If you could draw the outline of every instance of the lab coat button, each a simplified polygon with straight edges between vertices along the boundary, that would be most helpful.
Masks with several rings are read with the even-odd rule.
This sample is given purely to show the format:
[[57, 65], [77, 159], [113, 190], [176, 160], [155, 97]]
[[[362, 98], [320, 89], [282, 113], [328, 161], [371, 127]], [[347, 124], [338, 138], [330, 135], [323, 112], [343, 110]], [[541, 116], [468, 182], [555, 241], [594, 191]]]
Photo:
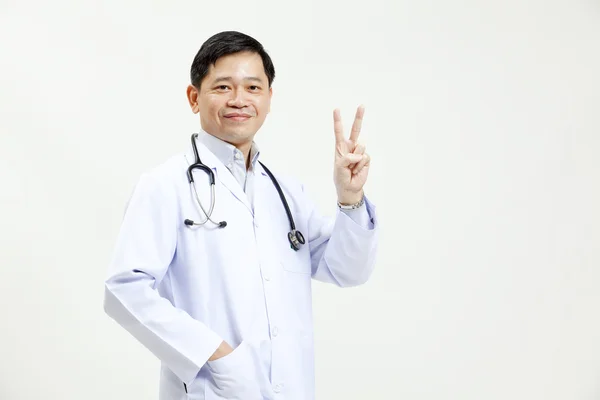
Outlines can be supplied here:
[[275, 393], [280, 393], [283, 387], [283, 385], [282, 384], [279, 384], [275, 385], [273, 389]]
[[265, 281], [270, 281], [271, 279], [269, 275], [265, 274], [264, 277]]
[[272, 330], [272, 336], [275, 337], [278, 335], [278, 328], [276, 327], [275, 326]]
[[241, 159], [241, 156], [239, 152], [236, 152], [234, 158], [235, 156], [236, 161], [237, 160]]

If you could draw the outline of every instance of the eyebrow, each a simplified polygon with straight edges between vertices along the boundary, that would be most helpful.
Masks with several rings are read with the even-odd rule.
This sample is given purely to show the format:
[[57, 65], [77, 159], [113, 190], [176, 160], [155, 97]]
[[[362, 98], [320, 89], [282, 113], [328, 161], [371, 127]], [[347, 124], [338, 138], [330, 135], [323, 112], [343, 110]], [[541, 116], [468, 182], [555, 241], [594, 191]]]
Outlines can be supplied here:
[[[229, 82], [233, 80], [233, 78], [229, 76], [225, 76], [223, 77], [219, 77], [214, 80], [213, 83], [214, 84], [221, 82]], [[249, 76], [251, 77], [246, 77], [242, 80], [247, 81], [252, 81], [256, 82], [263, 83], [263, 80], [257, 77]]]

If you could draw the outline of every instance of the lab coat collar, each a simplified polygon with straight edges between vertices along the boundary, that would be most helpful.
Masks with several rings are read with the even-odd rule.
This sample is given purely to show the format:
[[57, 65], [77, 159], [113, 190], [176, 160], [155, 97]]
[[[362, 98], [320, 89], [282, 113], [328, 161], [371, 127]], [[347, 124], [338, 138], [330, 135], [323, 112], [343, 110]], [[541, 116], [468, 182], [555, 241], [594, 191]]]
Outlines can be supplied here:
[[[196, 143], [199, 156], [203, 164], [212, 169], [215, 174], [215, 178], [219, 180], [233, 195], [237, 199], [244, 204], [250, 213], [254, 215], [252, 208], [247, 197], [242, 188], [233, 175], [220, 159], [207, 148], [200, 140], [196, 139]], [[195, 163], [195, 156], [190, 143], [190, 148], [185, 152], [188, 165]]]

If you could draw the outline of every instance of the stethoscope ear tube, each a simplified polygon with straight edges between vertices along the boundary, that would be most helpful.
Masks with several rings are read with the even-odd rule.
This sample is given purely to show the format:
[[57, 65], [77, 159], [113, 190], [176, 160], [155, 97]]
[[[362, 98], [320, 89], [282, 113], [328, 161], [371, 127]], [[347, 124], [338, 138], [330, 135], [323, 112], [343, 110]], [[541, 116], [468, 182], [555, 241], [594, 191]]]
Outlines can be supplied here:
[[214, 173], [211, 168], [208, 167], [200, 162], [196, 162], [188, 167], [187, 174], [189, 183], [194, 183], [193, 174], [194, 173], [192, 173], [194, 169], [201, 169], [208, 175], [209, 179], [209, 184], [214, 187], [215, 181]]

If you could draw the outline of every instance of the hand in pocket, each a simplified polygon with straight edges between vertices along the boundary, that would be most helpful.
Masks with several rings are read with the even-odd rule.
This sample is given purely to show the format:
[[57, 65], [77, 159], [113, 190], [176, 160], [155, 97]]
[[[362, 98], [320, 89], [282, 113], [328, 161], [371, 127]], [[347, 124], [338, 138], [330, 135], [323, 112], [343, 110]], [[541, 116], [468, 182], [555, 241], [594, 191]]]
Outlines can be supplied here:
[[[229, 354], [216, 360], [207, 362], [207, 366], [210, 372], [210, 376], [207, 386], [207, 399], [216, 399], [247, 400], [262, 399], [260, 391], [260, 386], [256, 379], [255, 363], [253, 359], [253, 354], [247, 342], [244, 341]], [[208, 392], [212, 392], [215, 396], [211, 397]]]

